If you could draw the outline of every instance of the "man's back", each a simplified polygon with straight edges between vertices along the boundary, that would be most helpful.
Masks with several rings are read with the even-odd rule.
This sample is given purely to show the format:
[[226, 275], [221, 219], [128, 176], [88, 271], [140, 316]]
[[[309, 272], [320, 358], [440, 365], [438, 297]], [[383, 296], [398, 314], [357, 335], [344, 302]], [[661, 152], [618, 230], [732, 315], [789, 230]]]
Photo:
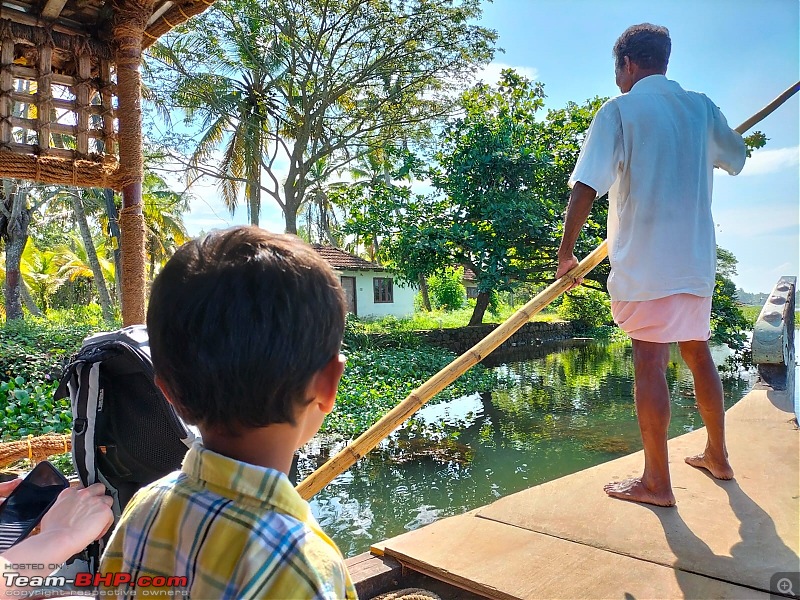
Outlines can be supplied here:
[[608, 102], [601, 110], [610, 112], [619, 129], [616, 136], [617, 178], [610, 191], [609, 232], [610, 253], [613, 271], [608, 284], [613, 297], [620, 300], [648, 300], [680, 293], [711, 296], [714, 285], [715, 255], [714, 225], [711, 212], [712, 172], [714, 165], [735, 173], [742, 168], [744, 155], [742, 139], [731, 131], [721, 113], [706, 96], [685, 90], [662, 75], [652, 75], [637, 82], [629, 92]]
[[129, 504], [104, 556], [100, 572], [128, 572], [135, 582], [141, 577], [186, 577], [185, 588], [191, 598], [351, 598], [355, 595], [341, 555], [335, 545], [319, 528], [306, 502], [301, 499], [283, 473], [233, 460], [195, 445], [188, 453], [182, 469], [142, 490]]

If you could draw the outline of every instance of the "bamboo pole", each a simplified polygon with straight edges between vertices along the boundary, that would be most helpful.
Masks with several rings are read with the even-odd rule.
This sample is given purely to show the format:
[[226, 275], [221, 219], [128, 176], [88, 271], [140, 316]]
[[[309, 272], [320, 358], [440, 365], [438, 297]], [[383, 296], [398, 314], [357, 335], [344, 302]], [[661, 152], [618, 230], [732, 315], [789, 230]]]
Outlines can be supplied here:
[[607, 242], [603, 242], [569, 272], [543, 290], [477, 344], [449, 364], [412, 392], [409, 396], [387, 413], [365, 432], [297, 486], [297, 492], [307, 500], [322, 489], [335, 477], [350, 467], [433, 397], [470, 368], [482, 360], [539, 312], [605, 259], [608, 255]]
[[751, 117], [746, 120], [735, 129], [738, 133], [742, 134], [751, 128], [770, 114], [792, 96], [800, 90], [800, 80], [787, 89], [773, 101]]
[[[571, 270], [546, 288], [473, 347], [445, 367], [416, 389], [360, 436], [300, 483], [296, 489], [303, 498], [308, 500], [372, 449], [434, 396], [470, 368], [487, 356], [534, 316], [571, 287], [575, 281], [582, 278], [608, 256], [607, 241], [603, 241], [600, 245]], [[735, 131], [742, 134], [772, 112], [800, 89], [800, 81], [792, 86], [767, 106], [737, 127]]]

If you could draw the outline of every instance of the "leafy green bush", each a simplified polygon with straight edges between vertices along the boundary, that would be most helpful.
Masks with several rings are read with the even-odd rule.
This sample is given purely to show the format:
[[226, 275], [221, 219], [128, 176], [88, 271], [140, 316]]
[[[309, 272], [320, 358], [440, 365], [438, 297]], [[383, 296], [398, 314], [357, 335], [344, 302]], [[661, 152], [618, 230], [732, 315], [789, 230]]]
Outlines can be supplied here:
[[57, 385], [57, 380], [46, 384], [38, 384], [27, 381], [21, 375], [0, 384], [0, 395], [4, 405], [0, 414], [0, 429], [3, 441], [20, 438], [29, 435], [38, 435], [50, 433], [65, 433], [70, 430], [72, 421], [69, 399], [54, 402], [53, 394]]
[[463, 268], [447, 268], [440, 273], [429, 277], [428, 284], [430, 297], [433, 308], [447, 311], [458, 310], [463, 306], [466, 300], [466, 292], [463, 282]]
[[491, 290], [489, 294], [489, 300], [487, 308], [488, 312], [494, 317], [496, 318], [500, 317], [502, 304], [499, 293], [495, 290]]
[[[456, 355], [443, 349], [421, 346], [413, 330], [422, 328], [412, 319], [385, 318], [377, 320], [363, 320], [348, 314], [345, 330], [345, 351], [349, 361], [341, 384], [336, 411], [324, 422], [323, 431], [349, 437], [362, 432], [428, 378], [454, 359]], [[10, 324], [0, 329], [0, 428], [4, 440], [53, 432], [68, 432], [71, 425], [69, 401], [54, 403], [52, 397], [63, 362], [76, 352], [85, 336], [108, 327], [92, 320], [92, 314], [71, 313], [53, 310], [54, 323], [44, 318]], [[492, 371], [478, 364], [436, 397], [433, 402], [474, 392], [498, 388], [502, 383]]]
[[45, 383], [59, 377], [64, 363], [79, 348], [82, 341], [87, 335], [102, 328], [91, 320], [81, 321], [81, 314], [73, 314], [72, 318], [64, 311], [52, 311], [54, 321], [44, 318], [33, 318], [9, 322], [0, 329], [0, 381], [22, 376], [25, 380]]
[[415, 348], [420, 344], [419, 339], [410, 326], [408, 319], [398, 319], [393, 316], [387, 316], [377, 320], [362, 320], [352, 314], [348, 314], [345, 325], [344, 340], [344, 348], [348, 350], [379, 348]]
[[592, 328], [608, 324], [613, 321], [610, 305], [610, 300], [607, 293], [581, 286], [565, 294], [557, 311], [564, 320], [581, 322], [585, 327]]
[[51, 310], [47, 317], [32, 317], [7, 323], [0, 328], [0, 434], [3, 440], [14, 439], [25, 436], [69, 431], [71, 424], [69, 400], [54, 403], [52, 397], [65, 364], [78, 349], [85, 336], [110, 326], [104, 325], [98, 307], [90, 305], [68, 310]]

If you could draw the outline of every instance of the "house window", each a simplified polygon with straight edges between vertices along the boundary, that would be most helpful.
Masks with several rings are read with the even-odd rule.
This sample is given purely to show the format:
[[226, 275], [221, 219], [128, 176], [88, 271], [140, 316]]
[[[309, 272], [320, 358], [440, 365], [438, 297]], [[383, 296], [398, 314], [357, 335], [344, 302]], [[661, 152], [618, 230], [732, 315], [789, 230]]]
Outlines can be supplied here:
[[466, 297], [469, 299], [475, 299], [477, 298], [479, 294], [478, 287], [476, 286], [469, 286], [471, 287], [466, 287]]
[[393, 303], [393, 282], [392, 278], [377, 277], [373, 279], [374, 303]]

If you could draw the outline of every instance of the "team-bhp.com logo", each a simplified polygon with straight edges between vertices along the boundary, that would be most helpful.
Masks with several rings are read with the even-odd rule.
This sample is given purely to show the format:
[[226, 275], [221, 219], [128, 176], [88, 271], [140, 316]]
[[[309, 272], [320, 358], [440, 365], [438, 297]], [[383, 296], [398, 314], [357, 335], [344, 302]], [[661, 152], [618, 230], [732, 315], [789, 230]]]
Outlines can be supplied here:
[[119, 572], [101, 573], [92, 574], [87, 572], [75, 574], [74, 578], [67, 578], [63, 576], [26, 576], [11, 572], [4, 572], [3, 576], [7, 587], [32, 587], [36, 588], [63, 587], [70, 585], [79, 588], [107, 587], [114, 588], [124, 586], [144, 588], [185, 588], [188, 584], [188, 578], [184, 576], [140, 576], [135, 579], [128, 573]]

